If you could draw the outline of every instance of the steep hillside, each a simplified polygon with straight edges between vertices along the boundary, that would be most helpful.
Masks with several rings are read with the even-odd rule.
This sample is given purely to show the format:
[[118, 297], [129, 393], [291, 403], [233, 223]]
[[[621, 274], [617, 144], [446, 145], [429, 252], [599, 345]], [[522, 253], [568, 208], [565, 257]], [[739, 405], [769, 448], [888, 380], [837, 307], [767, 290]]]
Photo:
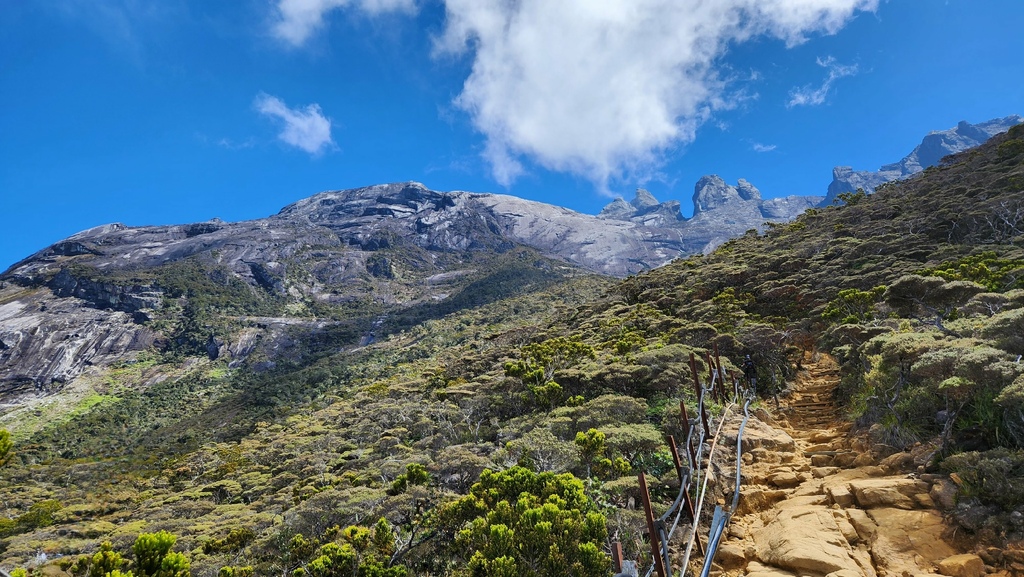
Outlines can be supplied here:
[[[870, 462], [891, 454], [907, 472], [955, 478], [962, 495], [952, 512], [971, 539], [1000, 545], [1021, 539], [1024, 408], [1024, 342], [1024, 129], [1018, 127], [911, 179], [882, 187], [874, 195], [845, 194], [845, 205], [808, 211], [797, 220], [729, 241], [711, 254], [690, 257], [616, 283], [582, 274], [525, 246], [512, 247], [495, 259], [463, 262], [451, 271], [474, 270], [453, 293], [464, 300], [394, 297], [417, 305], [388, 309], [385, 303], [290, 297], [289, 276], [282, 296], [273, 296], [273, 281], [258, 293], [205, 259], [184, 259], [172, 267], [110, 273], [95, 265], [85, 274], [64, 266], [75, 282], [9, 279], [0, 307], [62, 289], [121, 307], [126, 319], [166, 338], [113, 362], [87, 365], [55, 395], [34, 394], [34, 404], [7, 412], [0, 423], [12, 432], [13, 448], [0, 447], [0, 533], [5, 567], [48, 565], [50, 574], [86, 574], [123, 555], [138, 569], [149, 544], [176, 537], [173, 547], [197, 575], [342, 574], [341, 566], [376, 575], [514, 574], [531, 566], [541, 575], [595, 575], [610, 571], [609, 536], [621, 541], [627, 558], [649, 562], [636, 471], [647, 471], [656, 503], [671, 502], [679, 486], [664, 434], [680, 436], [679, 398], [694, 412], [689, 359], [706, 375], [708, 354], [716, 347], [725, 368], [735, 370], [747, 353], [755, 359], [762, 394], [783, 394], [811, 349], [837, 356], [842, 383], [835, 392]], [[161, 286], [175, 316], [125, 308], [122, 287]], [[387, 256], [402, 272], [425, 253], [405, 244]], [[369, 274], [357, 277], [376, 290], [414, 290]], [[1010, 555], [989, 563], [1012, 568]], [[719, 419], [724, 407], [712, 405], [709, 418]], [[70, 254], [99, 248], [66, 246]]]

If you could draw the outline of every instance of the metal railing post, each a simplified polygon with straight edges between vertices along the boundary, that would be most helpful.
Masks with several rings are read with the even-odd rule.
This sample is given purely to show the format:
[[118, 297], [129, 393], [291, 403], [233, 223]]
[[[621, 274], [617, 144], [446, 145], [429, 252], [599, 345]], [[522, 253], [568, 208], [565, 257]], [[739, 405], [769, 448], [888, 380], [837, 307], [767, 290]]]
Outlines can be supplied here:
[[651, 546], [651, 550], [654, 560], [655, 568], [659, 577], [667, 577], [666, 570], [662, 556], [660, 533], [655, 523], [647, 481], [644, 473], [640, 472], [638, 476], [642, 503], [643, 503]]

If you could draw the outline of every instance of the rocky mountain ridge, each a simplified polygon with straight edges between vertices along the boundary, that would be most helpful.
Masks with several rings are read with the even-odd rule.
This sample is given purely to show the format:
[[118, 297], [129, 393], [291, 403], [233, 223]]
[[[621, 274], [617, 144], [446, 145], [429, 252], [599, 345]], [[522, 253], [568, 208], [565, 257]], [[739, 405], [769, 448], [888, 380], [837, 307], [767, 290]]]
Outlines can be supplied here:
[[877, 171], [856, 171], [850, 166], [836, 166], [833, 170], [833, 177], [822, 205], [829, 205], [841, 194], [862, 189], [869, 194], [883, 183], [907, 178], [920, 172], [929, 167], [938, 165], [944, 157], [980, 145], [996, 135], [1024, 121], [1020, 115], [1012, 115], [975, 124], [960, 120], [956, 127], [944, 130], [932, 131], [922, 139], [921, 143], [899, 162], [884, 165]]
[[1024, 121], [1018, 114], [974, 124], [962, 121], [954, 128], [930, 132], [902, 161], [885, 165], [879, 171], [855, 171], [851, 166], [836, 166], [833, 170], [833, 179], [824, 196], [810, 195], [794, 195], [763, 200], [759, 189], [745, 179], [740, 178], [734, 187], [715, 174], [704, 175], [696, 184], [692, 198], [693, 216], [689, 219], [681, 214], [679, 201], [658, 202], [647, 190], [638, 188], [636, 198], [630, 202], [618, 197], [597, 215], [601, 218], [635, 222], [639, 224], [683, 229], [692, 253], [706, 253], [728, 240], [753, 229], [762, 231], [766, 222], [787, 222], [809, 208], [828, 206], [834, 203], [838, 195], [862, 189], [871, 194], [882, 183], [908, 178], [939, 162], [946, 156], [980, 145], [992, 137]]
[[[829, 204], [836, 194], [863, 186], [869, 192], [882, 181], [904, 178], [944, 157], [1021, 121], [1018, 115], [974, 125], [962, 122], [954, 129], [930, 133], [910, 155], [874, 174], [838, 168], [827, 197], [793, 196], [764, 200], [756, 186], [741, 178], [734, 187], [715, 175], [704, 176], [694, 185], [692, 218], [683, 217], [678, 200], [661, 202], [642, 188], [633, 200], [616, 199], [596, 216], [504, 195], [458, 191], [438, 193], [414, 181], [324, 192], [291, 204], [269, 218], [233, 223], [218, 220], [180, 225], [131, 227], [116, 222], [80, 232], [15, 264], [0, 277], [0, 321], [0, 382], [8, 397], [58, 388], [93, 363], [145, 348], [164, 337], [147, 322], [166, 308], [168, 292], [150, 272], [192, 259], [200, 261], [225, 283], [239, 282], [278, 304], [288, 301], [301, 317], [319, 306], [336, 307], [367, 299], [378, 303], [378, 316], [387, 308], [426, 307], [462, 294], [481, 279], [481, 262], [517, 248], [533, 250], [550, 274], [579, 274], [585, 271], [620, 277], [659, 267], [678, 257], [703, 253], [766, 222], [786, 222], [812, 206]], [[277, 335], [296, 322], [291, 313], [277, 314]], [[210, 336], [211, 355], [232, 349]]]

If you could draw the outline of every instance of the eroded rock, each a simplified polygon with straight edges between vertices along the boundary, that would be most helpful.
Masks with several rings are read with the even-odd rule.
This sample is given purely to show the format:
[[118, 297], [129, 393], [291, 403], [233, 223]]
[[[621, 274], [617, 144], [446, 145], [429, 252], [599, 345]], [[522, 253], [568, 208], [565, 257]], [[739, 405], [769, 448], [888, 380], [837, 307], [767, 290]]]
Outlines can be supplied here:
[[765, 527], [754, 534], [754, 539], [758, 557], [763, 562], [792, 571], [825, 574], [843, 570], [853, 571], [865, 575], [875, 576], [875, 572], [866, 553], [853, 550], [831, 512], [821, 507], [805, 506], [782, 509]]

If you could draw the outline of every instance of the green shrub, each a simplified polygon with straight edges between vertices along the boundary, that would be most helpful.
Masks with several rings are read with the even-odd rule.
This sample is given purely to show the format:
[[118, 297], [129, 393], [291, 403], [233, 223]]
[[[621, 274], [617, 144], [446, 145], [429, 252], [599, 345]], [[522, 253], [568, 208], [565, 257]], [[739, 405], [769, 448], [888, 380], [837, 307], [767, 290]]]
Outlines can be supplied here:
[[441, 527], [455, 535], [452, 553], [468, 563], [459, 575], [495, 575], [551, 577], [590, 577], [610, 574], [610, 558], [600, 550], [608, 537], [605, 518], [586, 494], [583, 483], [571, 474], [535, 473], [523, 467], [514, 467], [500, 472], [485, 470], [468, 495], [444, 506], [439, 514]]
[[954, 455], [944, 460], [941, 464], [943, 470], [956, 474], [961, 481], [960, 490], [963, 497], [978, 498], [982, 503], [997, 505], [1005, 511], [1011, 511], [1024, 505], [1024, 451], [998, 448], [987, 452], [970, 452]]

